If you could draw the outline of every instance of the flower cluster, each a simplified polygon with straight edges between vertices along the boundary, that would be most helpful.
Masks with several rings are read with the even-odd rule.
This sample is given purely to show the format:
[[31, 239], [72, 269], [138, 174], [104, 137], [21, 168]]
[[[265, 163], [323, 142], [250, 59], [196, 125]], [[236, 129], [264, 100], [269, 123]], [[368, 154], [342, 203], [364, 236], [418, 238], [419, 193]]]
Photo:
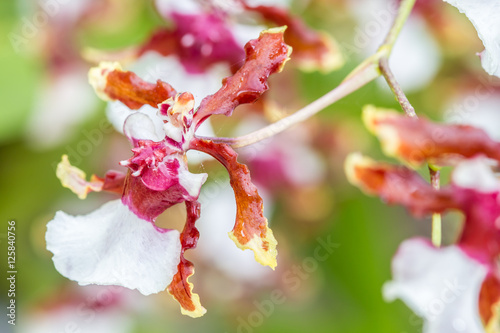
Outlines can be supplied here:
[[[368, 193], [379, 196], [385, 203], [402, 205], [417, 217], [454, 210], [460, 210], [466, 218], [457, 244], [439, 248], [420, 238], [404, 241], [393, 261], [394, 280], [384, 285], [384, 295], [389, 300], [401, 298], [419, 315], [425, 318], [424, 332], [483, 332], [485, 327], [492, 327], [498, 323], [497, 307], [500, 300], [500, 268], [496, 260], [500, 254], [500, 181], [491, 168], [500, 162], [500, 142], [494, 141], [481, 129], [466, 125], [450, 125], [436, 124], [424, 119], [413, 119], [397, 113], [368, 106], [364, 109], [363, 116], [366, 127], [379, 138], [385, 153], [401, 160], [409, 167], [393, 165], [372, 160], [359, 154], [350, 155], [346, 161], [345, 168], [350, 181]], [[420, 166], [429, 162], [433, 167], [454, 166], [450, 185], [436, 189], [411, 168]]]
[[[59, 211], [49, 224], [46, 236], [48, 249], [55, 254], [53, 258], [56, 267], [61, 274], [82, 284], [115, 284], [138, 290], [144, 294], [156, 293], [166, 288], [180, 304], [182, 312], [194, 317], [203, 315], [206, 310], [201, 306], [198, 295], [194, 294], [188, 279], [194, 272], [194, 265], [184, 258], [184, 251], [195, 247], [199, 236], [195, 223], [200, 213], [200, 205], [197, 201], [201, 187], [207, 178], [207, 174], [194, 174], [188, 171], [186, 152], [191, 149], [201, 151], [214, 157], [227, 169], [235, 195], [237, 208], [236, 223], [229, 235], [239, 248], [252, 250], [257, 261], [274, 269], [276, 265], [276, 241], [263, 214], [262, 200], [251, 181], [248, 168], [237, 161], [237, 153], [228, 145], [198, 138], [195, 133], [198, 127], [212, 115], [221, 114], [229, 116], [239, 104], [255, 102], [268, 88], [267, 79], [271, 74], [280, 73], [292, 50], [283, 40], [284, 28], [274, 28], [262, 32], [259, 38], [248, 42], [245, 47], [245, 62], [232, 76], [223, 80], [223, 85], [215, 94], [205, 97], [195, 112], [193, 95], [187, 92], [179, 93], [170, 85], [159, 80], [155, 84], [146, 82], [133, 73], [122, 70], [118, 64], [104, 63], [90, 71], [89, 78], [98, 95], [105, 100], [118, 100], [131, 109], [140, 109], [144, 104], [157, 108], [157, 116], [149, 116], [143, 113], [133, 113], [126, 119], [123, 130], [133, 147], [133, 156], [120, 164], [130, 169], [126, 175], [112, 170], [102, 178], [94, 176], [87, 182], [82, 171], [70, 165], [66, 156], [59, 165], [57, 173], [63, 184], [83, 199], [90, 191], [109, 191], [121, 194], [121, 199], [109, 202], [90, 214], [83, 216], [71, 216]], [[185, 203], [187, 214], [186, 223], [182, 232], [157, 227], [154, 222], [161, 213], [177, 203]], [[163, 126], [158, 128], [155, 124], [159, 119]]]

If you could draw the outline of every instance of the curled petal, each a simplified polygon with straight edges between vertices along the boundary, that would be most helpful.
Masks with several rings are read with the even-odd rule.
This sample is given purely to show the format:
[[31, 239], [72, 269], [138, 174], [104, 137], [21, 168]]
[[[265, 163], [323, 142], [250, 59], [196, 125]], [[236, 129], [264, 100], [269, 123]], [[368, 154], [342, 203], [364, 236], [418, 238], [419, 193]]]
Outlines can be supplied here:
[[131, 72], [122, 70], [118, 63], [112, 63], [104, 62], [99, 65], [101, 66], [90, 69], [89, 74], [89, 82], [94, 88], [98, 96], [102, 99], [108, 101], [112, 101], [117, 100], [121, 102], [131, 109], [136, 110], [147, 104], [156, 108], [158, 104], [171, 97], [176, 96], [176, 91], [168, 84], [160, 80], [157, 81], [156, 84], [150, 83], [143, 80], [135, 74]]
[[194, 274], [194, 265], [184, 257], [184, 253], [187, 249], [191, 249], [196, 247], [199, 237], [199, 233], [195, 225], [196, 220], [200, 217], [200, 204], [195, 201], [186, 201], [187, 216], [187, 220], [180, 238], [182, 248], [177, 272], [168, 288], [169, 293], [178, 301], [181, 307], [181, 312], [186, 315], [196, 318], [205, 314], [206, 310], [201, 304], [198, 295], [192, 292], [193, 284], [188, 282], [188, 278]]
[[278, 73], [282, 70], [291, 52], [291, 48], [284, 43], [283, 36], [286, 27], [280, 27], [267, 30], [261, 33], [258, 39], [252, 40], [245, 45], [246, 59], [242, 67], [232, 76], [224, 79], [222, 88], [214, 94], [204, 98], [196, 112], [194, 120], [197, 128], [208, 116], [215, 114], [223, 114], [229, 117], [235, 108], [240, 104], [251, 103], [258, 99], [268, 88], [267, 80], [271, 74]]
[[441, 212], [447, 209], [459, 207], [454, 196], [451, 188], [444, 188], [440, 191], [436, 191], [414, 171], [403, 166], [399, 166], [378, 162], [363, 156], [360, 154], [355, 153], [348, 156], [345, 163], [345, 172], [349, 181], [354, 185], [359, 187], [367, 193], [376, 195], [389, 204], [400, 204], [406, 207], [413, 213], [419, 216], [436, 212]]
[[156, 228], [150, 223], [139, 218], [118, 200], [107, 203], [95, 211], [87, 215], [72, 216], [60, 211], [56, 213], [55, 218], [48, 223], [46, 237], [48, 250], [54, 254], [53, 259], [56, 268], [62, 275], [83, 285], [93, 284], [106, 285], [118, 285], [132, 289], [136, 289], [145, 295], [160, 292], [168, 286], [177, 271], [181, 249], [178, 231]]
[[326, 33], [322, 32], [317, 32], [308, 28], [300, 18], [292, 16], [287, 9], [271, 6], [250, 6], [245, 3], [245, 10], [259, 13], [265, 20], [273, 23], [278, 26], [288, 26], [284, 34], [285, 42], [293, 48], [293, 55], [292, 60], [297, 62], [303, 70], [310, 71], [318, 69], [323, 72], [329, 72], [339, 68], [344, 64], [344, 60], [337, 44], [333, 38]]
[[94, 192], [107, 191], [122, 194], [125, 180], [125, 174], [117, 171], [108, 171], [106, 174], [104, 179], [100, 178], [95, 175], [92, 175], [90, 181], [86, 181], [86, 174], [78, 168], [71, 165], [67, 155], [62, 155], [62, 161], [57, 165], [56, 176], [60, 179], [62, 186], [68, 188], [81, 199], [85, 199], [89, 192]]
[[495, 0], [484, 0], [479, 2], [472, 0], [444, 0], [458, 9], [459, 11], [467, 16], [476, 29], [479, 37], [483, 43], [485, 49], [481, 54], [481, 64], [488, 74], [500, 77], [500, 21], [498, 18], [498, 14], [500, 11], [500, 3]]
[[480, 333], [484, 332], [484, 328], [481, 322], [478, 302], [481, 286], [488, 272], [487, 268], [473, 260], [463, 253], [459, 247], [454, 246], [438, 249], [433, 247], [425, 241], [420, 239], [413, 239], [403, 242], [392, 262], [393, 280], [385, 284], [383, 290], [384, 297], [390, 301], [400, 297], [415, 313], [424, 318], [424, 333], [452, 333], [457, 332]]
[[230, 182], [235, 194], [237, 209], [236, 223], [229, 236], [241, 250], [250, 249], [254, 252], [255, 259], [263, 265], [267, 265], [274, 269], [277, 265], [276, 260], [277, 252], [276, 248], [277, 242], [270, 228], [268, 228], [268, 222], [263, 213], [263, 202], [255, 186], [251, 181], [249, 171], [246, 165], [237, 162], [237, 158], [238, 154], [227, 144], [221, 144], [206, 140], [195, 139], [191, 143], [191, 148], [207, 153], [217, 159], [228, 171], [230, 178]]
[[465, 125], [436, 124], [424, 119], [414, 119], [393, 111], [378, 109], [372, 106], [367, 106], [363, 111], [363, 119], [367, 128], [379, 138], [385, 153], [390, 156], [395, 156], [412, 165], [417, 166], [427, 162], [435, 164], [449, 164], [460, 158], [469, 158], [481, 154], [493, 159], [500, 161], [500, 143], [493, 140], [481, 129]]

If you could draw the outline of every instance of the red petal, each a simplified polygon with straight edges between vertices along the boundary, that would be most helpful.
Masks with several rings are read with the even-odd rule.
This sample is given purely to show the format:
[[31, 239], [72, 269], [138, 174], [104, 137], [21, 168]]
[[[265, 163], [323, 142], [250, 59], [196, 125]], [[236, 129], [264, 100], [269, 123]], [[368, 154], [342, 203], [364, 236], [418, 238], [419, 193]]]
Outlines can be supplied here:
[[129, 171], [126, 181], [124, 191], [122, 198], [122, 202], [129, 207], [132, 212], [142, 219], [152, 222], [162, 213], [167, 209], [176, 204], [191, 199], [196, 199], [189, 195], [184, 187], [178, 182], [176, 182], [167, 189], [161, 191], [157, 191], [150, 188], [145, 184], [141, 177], [133, 177]]
[[260, 35], [258, 39], [252, 40], [245, 45], [246, 59], [242, 67], [232, 76], [224, 79], [222, 88], [214, 94], [206, 97], [202, 101], [194, 117], [197, 128], [208, 116], [215, 114], [223, 114], [229, 117], [235, 108], [240, 104], [251, 103], [257, 100], [268, 88], [267, 80], [270, 75], [281, 71], [291, 52], [291, 48], [283, 42], [284, 27], [263, 31]]
[[194, 139], [191, 143], [190, 148], [204, 152], [211, 155], [224, 165], [228, 171], [230, 178], [230, 182], [235, 194], [237, 209], [236, 223], [229, 235], [238, 247], [242, 249], [250, 249], [254, 252], [255, 258], [259, 263], [270, 266], [273, 270], [276, 265], [276, 259], [277, 253], [276, 248], [277, 242], [274, 237], [272, 231], [268, 227], [267, 219], [263, 215], [263, 202], [255, 186], [251, 181], [249, 171], [246, 165], [238, 163], [237, 158], [238, 154], [227, 144], [216, 143], [206, 140]]
[[264, 19], [273, 23], [278, 26], [288, 26], [284, 34], [285, 42], [293, 48], [293, 54], [292, 61], [296, 61], [304, 70], [311, 70], [318, 69], [327, 72], [338, 68], [343, 65], [344, 61], [336, 42], [327, 34], [322, 32], [318, 32], [308, 28], [300, 18], [293, 16], [286, 10], [281, 8], [270, 6], [259, 6], [253, 7], [248, 5], [243, 1], [246, 10], [259, 13]]
[[400, 158], [413, 165], [420, 165], [426, 162], [437, 164], [451, 164], [455, 158], [467, 158], [482, 154], [490, 158], [500, 161], [500, 143], [493, 140], [481, 129], [464, 125], [456, 125], [436, 124], [424, 119], [413, 119], [396, 112], [380, 111], [369, 105], [363, 112], [363, 117], [365, 124], [380, 139], [386, 154]]
[[99, 97], [105, 100], [119, 100], [131, 109], [138, 109], [145, 105], [150, 105], [155, 108], [164, 101], [176, 95], [176, 91], [168, 84], [159, 80], [154, 84], [145, 81], [132, 72], [127, 71], [123, 71], [117, 63], [101, 63], [99, 67], [92, 68], [89, 72], [89, 80]]
[[482, 263], [488, 264], [492, 267], [496, 266], [496, 261], [500, 253], [500, 230], [499, 226], [500, 220], [500, 196], [498, 192], [494, 193], [484, 193], [458, 187], [454, 185], [453, 190], [454, 195], [459, 203], [459, 209], [463, 211], [465, 215], [465, 224], [460, 238], [458, 243], [467, 254]]
[[178, 271], [168, 288], [169, 293], [178, 301], [181, 307], [181, 312], [192, 317], [199, 317], [206, 313], [206, 309], [201, 306], [198, 294], [192, 293], [193, 284], [188, 282], [188, 278], [194, 274], [194, 267], [193, 263], [184, 258], [184, 252], [189, 249], [195, 248], [199, 238], [199, 233], [195, 225], [196, 220], [200, 217], [200, 204], [196, 201], [186, 201], [187, 217], [186, 223], [180, 238], [182, 248], [180, 262], [178, 265]]
[[406, 207], [414, 214], [420, 216], [437, 212], [441, 212], [446, 209], [459, 207], [457, 202], [456, 202], [451, 189], [443, 189], [439, 191], [435, 191], [430, 184], [423, 179], [415, 172], [403, 166], [392, 165], [375, 161], [357, 154], [350, 154], [346, 160], [345, 169], [346, 174], [350, 182], [367, 192], [376, 195], [389, 204], [400, 204]]

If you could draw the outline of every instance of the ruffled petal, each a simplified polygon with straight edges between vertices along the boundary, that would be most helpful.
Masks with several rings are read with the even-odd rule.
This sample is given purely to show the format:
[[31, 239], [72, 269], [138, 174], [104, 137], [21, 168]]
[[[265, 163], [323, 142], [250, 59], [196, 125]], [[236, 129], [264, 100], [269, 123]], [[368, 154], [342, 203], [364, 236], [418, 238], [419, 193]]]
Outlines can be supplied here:
[[56, 174], [61, 182], [62, 186], [68, 188], [81, 199], [85, 199], [89, 192], [94, 192], [107, 191], [121, 194], [123, 191], [126, 175], [118, 171], [111, 170], [106, 173], [105, 178], [101, 178], [94, 175], [91, 176], [90, 181], [86, 181], [86, 174], [81, 170], [71, 165], [67, 155], [63, 155], [62, 160], [57, 167]]
[[55, 218], [48, 223], [46, 237], [48, 250], [54, 254], [53, 259], [56, 268], [62, 275], [83, 285], [93, 284], [106, 285], [118, 285], [132, 289], [136, 289], [145, 295], [161, 292], [169, 285], [177, 271], [181, 250], [179, 231], [156, 228], [150, 223], [139, 218], [118, 200], [107, 203], [95, 211], [87, 215], [72, 216], [60, 211], [56, 213]]
[[193, 284], [188, 282], [188, 278], [194, 274], [194, 265], [184, 257], [184, 252], [189, 249], [195, 248], [197, 244], [199, 236], [199, 232], [195, 226], [196, 221], [200, 215], [200, 204], [195, 201], [186, 201], [187, 218], [186, 223], [180, 237], [182, 247], [180, 261], [178, 265], [178, 270], [171, 283], [168, 287], [169, 292], [180, 304], [182, 313], [194, 318], [202, 316], [206, 313], [206, 309], [202, 306], [198, 295], [192, 292]]
[[307, 71], [318, 70], [324, 72], [328, 72], [340, 68], [344, 63], [343, 57], [336, 42], [331, 36], [324, 32], [317, 32], [308, 28], [300, 18], [291, 15], [288, 9], [271, 6], [251, 6], [245, 1], [243, 1], [246, 10], [260, 14], [265, 21], [271, 22], [278, 26], [288, 26], [284, 34], [285, 42], [293, 48], [293, 55], [292, 60], [296, 62], [300, 68]]
[[453, 333], [457, 332], [478, 333], [484, 332], [484, 328], [481, 322], [478, 303], [480, 290], [488, 271], [486, 267], [471, 259], [456, 246], [451, 246], [439, 249], [433, 247], [425, 241], [420, 239], [412, 239], [402, 243], [392, 263], [393, 281], [384, 284], [383, 293], [385, 298], [390, 301], [400, 297], [415, 313], [424, 318], [424, 333]]
[[462, 125], [436, 124], [424, 119], [415, 119], [407, 117], [403, 114], [394, 111], [376, 108], [372, 106], [366, 106], [363, 111], [363, 119], [366, 127], [380, 139], [384, 151], [387, 155], [396, 157], [414, 166], [419, 166], [426, 162], [443, 165], [452, 164], [459, 160], [476, 156], [482, 154], [490, 158], [500, 161], [500, 143], [491, 139], [484, 130], [470, 126]]
[[240, 104], [251, 103], [258, 99], [268, 88], [267, 80], [271, 74], [278, 73], [282, 70], [291, 52], [291, 48], [283, 42], [283, 36], [285, 27], [280, 27], [267, 30], [262, 32], [258, 39], [249, 41], [245, 46], [246, 60], [242, 67], [232, 76], [224, 79], [222, 88], [214, 94], [204, 98], [199, 107], [195, 115], [194, 121], [196, 128], [209, 116], [215, 114], [223, 114], [229, 117], [235, 108]]
[[149, 105], [156, 108], [158, 104], [176, 95], [176, 91], [168, 84], [159, 80], [155, 84], [144, 81], [134, 73], [127, 71], [123, 71], [118, 63], [112, 63], [104, 62], [99, 65], [101, 66], [90, 69], [89, 74], [89, 82], [94, 88], [98, 96], [102, 99], [108, 101], [120, 101], [128, 107], [135, 110], [140, 108], [144, 105]]
[[484, 0], [480, 1], [470, 0], [443, 0], [452, 5], [467, 16], [476, 29], [479, 37], [483, 43], [485, 50], [480, 54], [482, 66], [488, 74], [500, 77], [500, 21], [499, 17], [500, 9], [500, 3], [496, 0]]
[[195, 139], [191, 143], [191, 148], [204, 152], [211, 155], [224, 165], [228, 171], [230, 178], [230, 182], [235, 194], [237, 209], [236, 223], [229, 236], [241, 250], [250, 249], [254, 252], [255, 259], [263, 265], [269, 266], [274, 269], [277, 264], [276, 260], [277, 252], [276, 248], [277, 242], [270, 228], [268, 228], [268, 222], [263, 213], [263, 202], [255, 186], [251, 181], [249, 171], [246, 165], [237, 162], [237, 154], [229, 145], [216, 143], [206, 140]]

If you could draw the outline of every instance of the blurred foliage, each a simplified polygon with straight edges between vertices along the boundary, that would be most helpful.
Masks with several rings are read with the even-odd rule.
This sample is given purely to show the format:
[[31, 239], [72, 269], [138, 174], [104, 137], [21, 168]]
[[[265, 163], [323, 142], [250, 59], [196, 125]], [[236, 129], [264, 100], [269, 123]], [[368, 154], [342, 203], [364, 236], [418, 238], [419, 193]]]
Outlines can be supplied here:
[[[271, 314], [257, 327], [251, 327], [251, 332], [299, 332], [312, 331], [316, 333], [415, 332], [420, 331], [420, 322], [401, 302], [387, 303], [382, 299], [381, 290], [383, 283], [390, 279], [390, 261], [401, 241], [413, 235], [429, 233], [430, 221], [414, 222], [402, 209], [383, 205], [378, 198], [367, 197], [346, 182], [342, 169], [343, 159], [339, 158], [329, 169], [330, 176], [326, 185], [332, 190], [330, 215], [313, 228], [309, 224], [297, 221], [288, 211], [283, 197], [273, 217], [273, 229], [279, 244], [284, 244], [289, 252], [276, 272], [279, 281], [293, 265], [300, 265], [306, 257], [312, 256], [320, 238], [329, 237], [340, 246], [307, 277], [294, 292], [288, 294], [285, 304], [276, 304]], [[54, 297], [62, 286], [76, 283], [68, 281], [56, 272], [44, 243], [45, 225], [58, 209], [67, 208], [70, 213], [89, 211], [92, 205], [97, 207], [105, 195], [93, 194], [82, 211], [77, 208], [80, 203], [67, 189], [62, 188], [55, 175], [54, 166], [68, 147], [75, 147], [84, 137], [83, 130], [95, 128], [104, 115], [104, 103], [100, 103], [100, 111], [94, 118], [86, 122], [70, 141], [61, 143], [59, 147], [46, 151], [35, 151], [27, 145], [24, 139], [24, 126], [32, 108], [35, 94], [45, 72], [44, 63], [34, 55], [16, 53], [6, 37], [19, 26], [19, 5], [14, 0], [0, 2], [0, 30], [3, 37], [0, 42], [0, 96], [2, 103], [0, 114], [0, 210], [2, 253], [2, 277], [5, 271], [5, 234], [7, 221], [15, 219], [17, 228], [17, 287], [18, 321], [27, 320], [31, 312], [47, 299]], [[256, 310], [254, 302], [269, 300], [273, 288], [264, 287], [250, 297], [235, 305], [213, 298], [203, 301], [208, 312], [203, 318], [194, 320], [181, 315], [173, 299], [168, 309], [157, 306], [146, 314], [134, 315], [135, 332], [246, 332], [238, 318], [245, 320]], [[376, 83], [372, 83], [328, 108], [318, 116], [320, 120], [341, 128], [344, 121], [357, 124], [361, 138], [347, 136], [343, 138], [353, 150], [362, 149], [374, 157], [382, 157], [378, 144], [363, 128], [360, 118], [361, 108], [366, 104], [397, 108], [397, 104], [391, 94]], [[106, 31], [88, 28], [77, 38], [80, 45], [102, 48], [110, 48], [135, 44], [144, 39], [152, 28], [163, 23], [145, 1], [132, 23], [118, 30]], [[304, 103], [311, 101], [335, 87], [361, 59], [352, 56], [344, 68], [327, 75], [316, 73], [295, 73], [302, 91]], [[78, 166], [89, 173], [103, 174], [108, 165], [105, 160], [118, 135], [110, 135]], [[316, 13], [306, 17], [312, 25], [339, 32], [339, 37], [348, 41], [354, 24], [339, 13], [334, 14], [339, 23], [321, 18]], [[437, 109], [429, 109], [429, 98], [435, 98], [431, 91], [422, 91], [409, 96], [419, 114], [428, 114], [438, 119]], [[202, 286], [206, 267], [199, 266], [193, 279], [196, 286]], [[2, 290], [1, 299], [5, 300], [7, 283], [5, 279], [0, 279]], [[368, 145], [358, 145], [357, 140], [365, 141]]]

